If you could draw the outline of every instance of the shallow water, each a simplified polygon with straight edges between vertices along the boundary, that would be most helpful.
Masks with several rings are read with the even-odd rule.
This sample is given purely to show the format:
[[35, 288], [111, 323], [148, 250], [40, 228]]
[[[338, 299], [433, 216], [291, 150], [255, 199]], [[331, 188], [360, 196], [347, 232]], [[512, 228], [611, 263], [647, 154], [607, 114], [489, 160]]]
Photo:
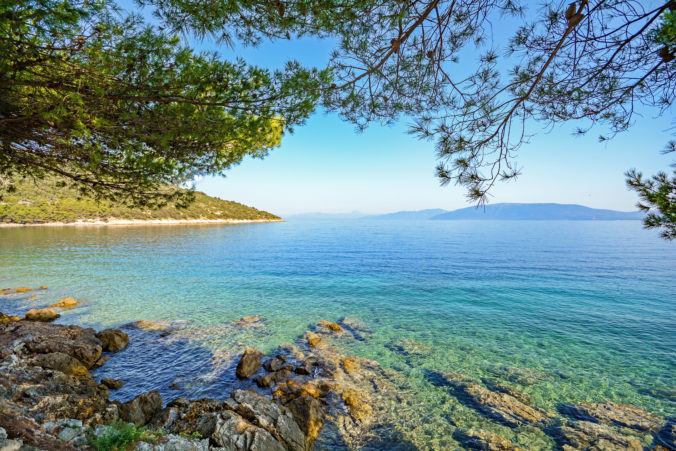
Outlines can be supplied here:
[[[404, 393], [413, 403], [399, 413], [397, 427], [415, 446], [445, 448], [457, 446], [451, 435], [456, 427], [490, 429], [533, 449], [552, 446], [540, 431], [511, 429], [493, 423], [457, 401], [446, 387], [436, 386], [431, 373], [450, 370], [477, 378], [494, 377], [531, 395], [535, 406], [553, 412], [561, 402], [612, 401], [633, 403], [668, 417], [676, 414], [676, 247], [641, 229], [640, 222], [498, 221], [380, 221], [296, 222], [244, 225], [76, 227], [44, 227], [0, 229], [0, 279], [0, 287], [49, 285], [49, 290], [0, 298], [2, 312], [19, 314], [70, 295], [87, 302], [65, 313], [58, 322], [84, 324], [98, 328], [121, 325], [141, 319], [180, 321], [178, 332], [165, 341], [129, 328], [133, 345], [102, 368], [99, 375], [119, 377], [129, 382], [115, 395], [125, 400], [144, 390], [159, 388], [166, 400], [181, 396], [224, 396], [238, 384], [231, 371], [244, 344], [270, 353], [281, 343], [294, 341], [319, 319], [334, 321], [346, 316], [361, 318], [372, 329], [367, 338], [346, 343], [346, 352], [376, 360], [406, 377]], [[265, 327], [242, 329], [229, 323], [251, 313], [265, 316]]]

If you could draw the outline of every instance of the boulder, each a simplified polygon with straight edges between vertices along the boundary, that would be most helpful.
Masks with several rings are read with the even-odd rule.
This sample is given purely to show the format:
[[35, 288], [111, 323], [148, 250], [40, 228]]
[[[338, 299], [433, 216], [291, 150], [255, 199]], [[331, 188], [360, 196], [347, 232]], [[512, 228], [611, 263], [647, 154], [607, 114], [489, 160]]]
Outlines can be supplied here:
[[306, 439], [303, 433], [295, 421], [291, 412], [286, 408], [270, 400], [259, 395], [252, 390], [237, 390], [232, 393], [230, 403], [231, 408], [244, 419], [255, 425], [268, 431], [275, 439], [284, 444], [285, 448], [291, 450], [305, 450]]
[[242, 379], [251, 377], [261, 366], [261, 359], [264, 355], [262, 353], [254, 349], [250, 348], [246, 348], [236, 368], [236, 376]]
[[118, 379], [108, 378], [104, 378], [99, 382], [105, 386], [110, 389], [120, 389], [124, 384], [123, 380]]
[[41, 285], [39, 288], [39, 289], [44, 290], [48, 289], [48, 286], [44, 285]]
[[324, 414], [322, 408], [321, 402], [315, 398], [310, 396], [301, 396], [289, 402], [286, 407], [290, 410], [297, 424], [306, 436], [307, 449], [311, 449], [314, 442], [324, 424]]
[[275, 372], [257, 377], [255, 381], [259, 387], [265, 388], [281, 382], [292, 377], [294, 375], [289, 367], [284, 367]]
[[15, 290], [15, 293], [23, 293], [33, 291], [33, 289], [26, 287], [20, 287]]
[[91, 377], [86, 367], [78, 360], [65, 353], [59, 352], [52, 352], [54, 353], [41, 354], [32, 359], [29, 363], [34, 366], [38, 366], [42, 368], [56, 370], [79, 379], [85, 379]]
[[142, 426], [149, 422], [162, 408], [162, 399], [159, 391], [155, 390], [141, 394], [132, 400], [121, 404], [118, 407], [120, 419], [127, 422], [133, 423], [137, 426]]
[[121, 350], [127, 347], [129, 343], [129, 339], [128, 335], [124, 332], [118, 329], [106, 329], [96, 334], [96, 337], [101, 341], [103, 350], [112, 352]]
[[77, 359], [87, 368], [91, 368], [101, 356], [102, 349], [100, 341], [95, 336], [96, 332], [92, 329], [86, 329], [76, 326], [68, 326], [35, 322], [19, 321], [3, 325], [4, 329], [0, 335], [0, 349], [8, 346], [17, 340], [22, 341], [29, 352], [40, 354], [45, 354], [55, 352], [61, 352]]
[[284, 364], [286, 359], [282, 356], [277, 356], [266, 360], [263, 364], [263, 366], [267, 371], [272, 372], [276, 371], [281, 368]]
[[641, 431], [655, 431], [661, 428], [665, 422], [662, 418], [642, 408], [636, 406], [611, 402], [605, 403], [584, 403], [576, 405], [562, 405], [559, 410], [564, 414], [576, 419], [620, 426]]
[[61, 316], [52, 309], [48, 308], [42, 309], [32, 309], [25, 313], [25, 319], [29, 321], [45, 322], [49, 322], [53, 321]]
[[67, 297], [56, 303], [50, 305], [51, 307], [64, 308], [70, 308], [74, 307], [78, 305], [78, 301], [71, 297]]

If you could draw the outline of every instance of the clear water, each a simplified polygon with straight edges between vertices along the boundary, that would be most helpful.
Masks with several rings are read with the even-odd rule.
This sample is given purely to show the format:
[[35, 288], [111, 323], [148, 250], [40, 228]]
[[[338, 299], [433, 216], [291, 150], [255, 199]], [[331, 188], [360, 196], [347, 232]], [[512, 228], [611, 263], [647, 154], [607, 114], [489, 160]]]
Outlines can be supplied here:
[[[362, 318], [374, 331], [368, 340], [346, 343], [346, 352], [375, 360], [405, 377], [412, 406], [399, 415], [404, 436], [419, 447], [455, 447], [451, 434], [455, 427], [478, 427], [493, 430], [533, 449], [552, 445], [540, 431], [506, 430], [460, 404], [446, 389], [429, 381], [429, 371], [451, 370], [474, 377], [499, 377], [531, 395], [534, 405], [551, 412], [562, 402], [613, 401], [637, 404], [665, 416], [676, 416], [676, 247], [641, 229], [640, 222], [492, 221], [321, 221], [227, 226], [40, 227], [0, 230], [0, 287], [49, 285], [49, 291], [0, 298], [0, 311], [19, 314], [70, 295], [87, 302], [65, 313], [60, 322], [90, 325], [99, 329], [143, 319], [180, 321], [184, 330], [173, 339], [154, 342], [145, 334], [132, 334], [132, 346], [100, 370], [101, 376], [121, 377], [129, 382], [115, 395], [125, 400], [144, 390], [159, 388], [167, 400], [180, 395], [224, 397], [238, 383], [232, 375], [232, 362], [245, 344], [270, 353], [281, 343], [294, 341], [320, 319], [334, 321], [346, 316]], [[250, 313], [266, 317], [265, 328], [244, 330], [228, 323]], [[506, 366], [532, 370], [540, 375], [535, 382], [507, 380]], [[420, 352], [403, 354], [392, 343], [403, 338], [411, 339]]]

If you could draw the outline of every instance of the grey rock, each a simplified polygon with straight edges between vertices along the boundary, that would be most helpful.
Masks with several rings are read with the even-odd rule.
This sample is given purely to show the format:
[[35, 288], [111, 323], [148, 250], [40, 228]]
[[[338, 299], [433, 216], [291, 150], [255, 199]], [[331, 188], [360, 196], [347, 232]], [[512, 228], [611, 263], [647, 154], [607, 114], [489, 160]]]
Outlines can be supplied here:
[[64, 442], [72, 442], [75, 438], [83, 433], [83, 429], [77, 428], [66, 427], [58, 434], [58, 438]]
[[121, 420], [128, 422], [133, 423], [137, 426], [142, 426], [149, 422], [162, 408], [162, 399], [159, 391], [155, 390], [141, 394], [132, 400], [119, 405], [119, 416]]
[[251, 348], [247, 348], [244, 352], [236, 368], [236, 376], [239, 378], [249, 378], [260, 368], [261, 364], [261, 357], [263, 357], [262, 353], [256, 350]]

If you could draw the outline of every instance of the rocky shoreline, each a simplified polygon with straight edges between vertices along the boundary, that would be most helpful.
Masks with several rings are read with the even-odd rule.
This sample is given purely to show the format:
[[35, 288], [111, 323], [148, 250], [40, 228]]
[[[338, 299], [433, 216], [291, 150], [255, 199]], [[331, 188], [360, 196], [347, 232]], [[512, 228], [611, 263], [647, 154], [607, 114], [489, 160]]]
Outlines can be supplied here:
[[[415, 449], [414, 445], [388, 427], [410, 401], [401, 396], [402, 377], [374, 361], [344, 354], [337, 345], [343, 340], [369, 340], [370, 329], [357, 318], [344, 318], [337, 323], [320, 321], [303, 334], [295, 344], [284, 344], [270, 356], [248, 347], [238, 358], [234, 372], [245, 387], [216, 398], [163, 400], [158, 390], [142, 393], [127, 402], [110, 400], [111, 390], [122, 388], [124, 381], [113, 378], [99, 378], [92, 373], [129, 346], [129, 336], [121, 329], [94, 330], [77, 326], [51, 323], [59, 314], [54, 311], [76, 305], [68, 298], [45, 309], [34, 310], [22, 318], [0, 314], [0, 450], [60, 449], [98, 449], [179, 450], [280, 450], [341, 449]], [[610, 402], [560, 405], [556, 413], [533, 408], [531, 399], [515, 388], [493, 379], [476, 380], [454, 372], [428, 372], [429, 381], [453, 394], [461, 404], [498, 424], [513, 428], [536, 428], [548, 436], [559, 450], [676, 450], [676, 420], [662, 418], [637, 406]], [[457, 428], [452, 438], [466, 449], [493, 450], [523, 449], [508, 439], [486, 430]], [[173, 333], [170, 325], [142, 320], [129, 326], [166, 337]], [[403, 338], [392, 346], [399, 352], [414, 356], [425, 353], [424, 346]], [[527, 382], [540, 376], [526, 369], [506, 368], [507, 378]], [[238, 327], [262, 327], [263, 318], [253, 314], [233, 323]], [[0, 293], [4, 294], [31, 291], [24, 287]]]

